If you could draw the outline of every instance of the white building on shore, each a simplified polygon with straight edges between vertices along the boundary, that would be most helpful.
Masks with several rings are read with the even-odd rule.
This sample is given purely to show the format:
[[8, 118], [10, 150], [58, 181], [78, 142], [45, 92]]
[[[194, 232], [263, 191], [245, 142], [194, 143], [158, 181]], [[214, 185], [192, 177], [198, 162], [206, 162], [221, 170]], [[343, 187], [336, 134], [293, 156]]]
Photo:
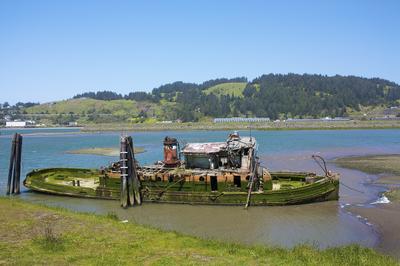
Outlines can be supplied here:
[[214, 118], [213, 122], [216, 123], [224, 123], [241, 122], [269, 122], [270, 120], [270, 118], [264, 117], [253, 117], [249, 118], [241, 117], [232, 117], [230, 118]]
[[35, 121], [30, 121], [31, 120], [27, 121], [6, 121], [6, 125], [5, 126], [10, 128], [21, 127], [28, 127], [35, 126]]

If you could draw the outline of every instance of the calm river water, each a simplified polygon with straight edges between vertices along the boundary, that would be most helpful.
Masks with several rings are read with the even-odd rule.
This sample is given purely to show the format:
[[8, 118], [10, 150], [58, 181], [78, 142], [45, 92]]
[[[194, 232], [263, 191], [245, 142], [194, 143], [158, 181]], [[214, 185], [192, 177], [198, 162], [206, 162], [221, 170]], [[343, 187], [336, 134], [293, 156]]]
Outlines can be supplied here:
[[[96, 200], [54, 196], [30, 192], [23, 188], [23, 193], [17, 196], [31, 202], [38, 202], [80, 211], [104, 214], [115, 212], [120, 218], [139, 223], [207, 238], [214, 238], [251, 244], [266, 244], [290, 247], [300, 243], [310, 243], [323, 248], [342, 244], [357, 243], [367, 246], [374, 246], [380, 238], [370, 223], [363, 218], [348, 212], [344, 206], [351, 205], [375, 206], [369, 204], [376, 200], [384, 188], [367, 184], [376, 177], [356, 171], [337, 168], [332, 163], [328, 163], [329, 168], [341, 173], [343, 183], [356, 190], [341, 186], [339, 201], [282, 207], [252, 207], [246, 211], [242, 207], [177, 205], [169, 204], [145, 204], [139, 207], [121, 209], [118, 201]], [[343, 156], [391, 153], [400, 153], [400, 129], [389, 130], [372, 130], [254, 131], [250, 133], [257, 139], [259, 146], [259, 155], [263, 164], [273, 170], [303, 170], [321, 172], [320, 168], [310, 158], [312, 154], [322, 155], [328, 160]], [[22, 173], [24, 175], [34, 168], [58, 167], [75, 167], [96, 168], [117, 161], [117, 157], [66, 154], [67, 150], [95, 147], [118, 147], [120, 133], [111, 132], [99, 133], [79, 133], [79, 129], [25, 129], [17, 131], [24, 135]], [[144, 132], [126, 133], [133, 136], [135, 145], [145, 148], [146, 152], [136, 156], [142, 165], [162, 159], [162, 140], [167, 135], [177, 137], [181, 144], [188, 142], [223, 141], [230, 132], [226, 131], [169, 131], [167, 132]], [[15, 130], [2, 129], [0, 137], [0, 195], [5, 194], [11, 138]], [[242, 135], [250, 134], [242, 131]]]

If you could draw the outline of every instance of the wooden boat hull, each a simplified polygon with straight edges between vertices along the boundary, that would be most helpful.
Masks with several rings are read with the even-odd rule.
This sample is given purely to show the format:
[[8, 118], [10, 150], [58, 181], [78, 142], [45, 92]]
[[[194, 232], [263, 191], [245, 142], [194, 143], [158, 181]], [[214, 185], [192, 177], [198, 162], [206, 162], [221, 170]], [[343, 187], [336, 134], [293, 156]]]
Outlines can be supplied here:
[[[26, 187], [39, 192], [59, 195], [79, 197], [120, 200], [120, 183], [119, 179], [111, 178], [106, 181], [99, 178], [101, 174], [98, 170], [92, 169], [54, 168], [35, 170], [27, 174], [24, 184]], [[333, 200], [337, 200], [339, 196], [339, 181], [332, 178], [320, 177], [317, 181], [294, 188], [274, 190], [265, 190], [261, 192], [252, 192], [250, 200], [250, 205], [282, 205], [301, 204], [320, 201]], [[225, 205], [242, 205], [246, 203], [248, 193], [245, 191], [200, 191], [190, 190], [190, 186], [184, 190], [167, 190], [162, 186], [154, 186], [149, 187], [143, 182], [141, 192], [143, 202], [173, 203], [194, 204]], [[281, 176], [298, 178], [306, 174], [305, 173], [289, 172], [284, 173], [271, 173], [272, 176]], [[80, 180], [80, 186], [75, 186], [71, 185], [72, 180]]]

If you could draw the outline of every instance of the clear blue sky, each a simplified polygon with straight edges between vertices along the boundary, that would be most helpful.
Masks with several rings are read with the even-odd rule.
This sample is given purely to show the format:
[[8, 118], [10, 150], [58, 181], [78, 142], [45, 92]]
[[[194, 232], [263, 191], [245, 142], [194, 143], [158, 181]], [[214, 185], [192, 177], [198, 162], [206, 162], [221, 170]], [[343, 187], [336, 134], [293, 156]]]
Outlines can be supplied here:
[[231, 1], [70, 1], [35, 1], [1, 0], [0, 8], [0, 102], [33, 101], [43, 102], [68, 98], [85, 91], [112, 90], [122, 93], [140, 90], [149, 90], [162, 84], [175, 81], [200, 82], [213, 78], [243, 76], [252, 79], [265, 73], [306, 73], [354, 75], [385, 78], [400, 83], [400, 1]]

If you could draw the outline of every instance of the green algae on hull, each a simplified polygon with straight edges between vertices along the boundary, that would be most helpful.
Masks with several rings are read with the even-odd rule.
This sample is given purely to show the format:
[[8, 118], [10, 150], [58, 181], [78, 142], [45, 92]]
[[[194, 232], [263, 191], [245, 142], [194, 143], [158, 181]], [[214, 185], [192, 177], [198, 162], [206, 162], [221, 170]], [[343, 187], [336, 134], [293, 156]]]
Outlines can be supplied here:
[[[107, 177], [98, 170], [93, 169], [60, 168], [39, 169], [28, 173], [24, 185], [33, 190], [46, 193], [71, 196], [92, 198], [111, 199], [117, 200], [120, 196], [120, 179]], [[271, 172], [272, 182], [270, 185], [270, 190], [258, 191], [252, 192], [251, 201], [251, 205], [281, 205], [298, 204], [328, 200], [338, 200], [339, 181], [324, 177], [316, 177], [316, 181], [308, 184], [304, 180], [310, 173], [280, 172]], [[245, 187], [248, 185], [243, 183], [244, 190], [233, 190], [223, 182], [219, 182], [219, 191], [211, 191], [210, 184], [205, 183], [201, 184], [194, 182], [183, 182], [172, 183], [167, 180], [141, 180], [141, 192], [144, 202], [154, 202], [177, 203], [223, 205], [241, 205], [246, 202], [247, 194]], [[272, 190], [272, 186], [278, 186], [282, 188], [276, 190]]]

